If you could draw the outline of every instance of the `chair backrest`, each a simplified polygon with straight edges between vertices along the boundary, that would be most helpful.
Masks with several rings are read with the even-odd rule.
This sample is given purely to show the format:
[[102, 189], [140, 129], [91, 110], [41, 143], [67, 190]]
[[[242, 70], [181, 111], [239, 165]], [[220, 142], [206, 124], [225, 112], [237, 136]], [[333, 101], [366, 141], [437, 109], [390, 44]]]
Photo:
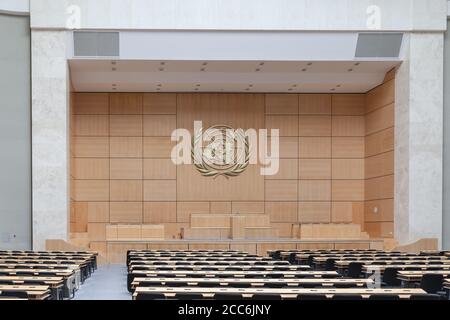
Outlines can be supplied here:
[[383, 273], [382, 281], [387, 285], [390, 286], [400, 286], [401, 282], [397, 277], [398, 268], [386, 267]]
[[296, 254], [298, 253], [294, 252], [292, 253], [290, 253], [288, 259], [289, 263], [294, 264], [296, 263]]
[[12, 297], [19, 298], [28, 299], [28, 295], [27, 292], [23, 291], [22, 291], [16, 290], [18, 291], [2, 291], [0, 292], [0, 296], [5, 297]]
[[283, 278], [284, 276], [284, 274], [282, 273], [269, 273], [265, 276], [268, 278]]
[[242, 300], [243, 298], [241, 294], [225, 293], [217, 293], [214, 295], [214, 299], [219, 300]]
[[203, 299], [203, 295], [198, 293], [176, 293], [175, 295], [175, 299], [184, 300], [196, 300]]
[[136, 297], [136, 300], [160, 300], [165, 299], [165, 295], [161, 293], [138, 293]]
[[326, 258], [325, 269], [327, 271], [334, 271], [335, 269], [335, 259], [329, 258], [327, 260]]
[[441, 300], [441, 296], [440, 296], [436, 294], [414, 294], [410, 296], [410, 300]]
[[378, 294], [374, 295], [370, 295], [369, 297], [369, 300], [400, 300], [400, 299], [398, 295], [391, 295]]
[[165, 286], [168, 287], [184, 287], [188, 286], [188, 283], [186, 282], [170, 281], [169, 281], [165, 283]]
[[164, 285], [160, 282], [156, 281], [150, 281], [152, 282], [146, 281], [144, 281], [139, 283], [139, 286], [144, 287], [160, 287]]
[[198, 282], [198, 287], [219, 287], [221, 286], [220, 282]]
[[281, 295], [277, 294], [253, 294], [251, 298], [253, 300], [282, 300]]
[[355, 278], [360, 278], [362, 274], [362, 268], [363, 264], [358, 262], [351, 262], [348, 267], [348, 277]]
[[323, 294], [300, 294], [297, 296], [297, 300], [327, 300], [327, 296]]
[[363, 299], [361, 295], [345, 294], [346, 295], [336, 294], [334, 296], [333, 294], [332, 300], [361, 300]]
[[435, 293], [441, 290], [442, 290], [443, 279], [443, 275], [439, 274], [425, 273], [422, 277], [420, 285], [420, 287], [428, 293]]

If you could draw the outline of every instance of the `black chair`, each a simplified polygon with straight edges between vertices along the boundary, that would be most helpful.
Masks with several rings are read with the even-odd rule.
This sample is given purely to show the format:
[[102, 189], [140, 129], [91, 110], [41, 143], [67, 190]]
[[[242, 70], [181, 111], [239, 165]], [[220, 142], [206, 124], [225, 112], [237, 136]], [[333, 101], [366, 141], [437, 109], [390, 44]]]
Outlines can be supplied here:
[[229, 283], [229, 287], [240, 288], [249, 288], [251, 287], [251, 283], [240, 282], [237, 282], [233, 283]]
[[327, 300], [327, 296], [323, 294], [300, 294], [297, 296], [297, 300]]
[[424, 273], [422, 277], [420, 285], [420, 288], [427, 292], [428, 293], [434, 294], [442, 290], [442, 286], [444, 278], [442, 274], [438, 274]]
[[214, 299], [219, 300], [242, 300], [243, 298], [241, 294], [225, 293], [217, 293], [214, 295]]
[[265, 276], [268, 278], [283, 278], [284, 276], [284, 274], [280, 273], [269, 273]]
[[251, 298], [251, 300], [282, 300], [281, 295], [277, 294], [253, 294]]
[[160, 293], [138, 293], [136, 297], [136, 300], [163, 300], [165, 299], [165, 295]]
[[262, 271], [266, 270], [265, 268], [261, 267], [251, 267], [250, 269], [249, 267], [249, 271]]
[[357, 295], [347, 294], [343, 295], [339, 294], [335, 294], [334, 296], [333, 294], [332, 300], [337, 300], [341, 301], [344, 300], [361, 300], [363, 299], [361, 295]]
[[293, 252], [289, 254], [288, 261], [291, 264], [295, 264], [296, 262], [296, 255], [297, 253], [295, 252]]
[[176, 293], [175, 295], [175, 299], [182, 300], [197, 300], [204, 299], [202, 294], [196, 293]]
[[284, 288], [288, 286], [288, 284], [286, 283], [264, 283], [264, 285], [263, 286], [267, 288]]
[[325, 270], [328, 271], [335, 271], [335, 259], [329, 258], [328, 258], [325, 263]]
[[198, 287], [219, 287], [221, 286], [220, 282], [198, 282]]
[[322, 287], [322, 283], [316, 282], [317, 283], [311, 282], [313, 283], [309, 282], [311, 283], [301, 283], [300, 282], [299, 287], [304, 288], [315, 288]]
[[400, 300], [399, 296], [397, 295], [388, 295], [381, 294], [377, 295], [371, 295], [369, 296], [369, 300]]
[[348, 267], [348, 271], [347, 276], [351, 278], [360, 278], [362, 274], [362, 268], [363, 264], [358, 262], [351, 262]]
[[382, 286], [396, 287], [401, 285], [401, 281], [397, 278], [398, 268], [386, 267], [383, 273], [382, 280]]
[[256, 278], [261, 277], [257, 274], [246, 274], [245, 273], [244, 278]]
[[409, 299], [412, 300], [440, 300], [442, 299], [441, 296], [440, 296], [436, 294], [412, 294]]
[[335, 283], [332, 285], [336, 288], [354, 288], [356, 285], [352, 283]]
[[144, 282], [139, 282], [139, 286], [142, 287], [160, 287], [164, 285], [161, 282], [157, 281], [142, 281]]
[[187, 284], [189, 283], [185, 282], [169, 281], [167, 282], [165, 282], [165, 286], [168, 287], [185, 287], [189, 285]]
[[28, 295], [27, 292], [23, 291], [1, 291], [0, 296], [3, 297], [11, 297], [23, 299], [28, 299]]

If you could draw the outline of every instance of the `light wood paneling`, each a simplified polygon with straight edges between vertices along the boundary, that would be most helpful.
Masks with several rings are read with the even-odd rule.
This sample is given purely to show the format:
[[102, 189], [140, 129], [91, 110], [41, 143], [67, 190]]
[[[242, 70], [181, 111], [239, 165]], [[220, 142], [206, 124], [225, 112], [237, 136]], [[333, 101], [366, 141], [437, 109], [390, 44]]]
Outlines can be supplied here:
[[345, 158], [347, 159], [352, 158], [364, 158], [365, 154], [365, 141], [363, 137], [333, 137], [331, 145], [332, 145], [332, 158]]
[[121, 115], [126, 114], [130, 115], [131, 114], [143, 114], [143, 95], [140, 93], [112, 93], [109, 95], [110, 99], [110, 114], [119, 114]]
[[144, 180], [144, 201], [176, 201], [176, 180]]
[[332, 115], [365, 115], [365, 94], [332, 94]]
[[331, 137], [300, 137], [299, 140], [299, 147], [298, 145], [299, 153], [299, 158], [331, 158]]
[[[280, 158], [298, 158], [298, 147], [299, 141], [298, 143], [299, 138], [297, 137], [279, 137], [279, 154]], [[271, 150], [270, 148], [269, 146], [269, 150]]]
[[364, 201], [364, 180], [332, 180], [332, 201]]
[[177, 218], [177, 202], [144, 202], [144, 214], [143, 218], [145, 223], [175, 223]]
[[303, 201], [331, 201], [331, 180], [300, 180], [298, 188], [299, 193], [298, 196], [298, 200]]
[[74, 180], [72, 185], [73, 187], [73, 199], [76, 201], [109, 201], [109, 180]]
[[176, 179], [176, 167], [174, 163], [173, 163], [171, 159], [144, 159], [144, 179]]
[[366, 136], [374, 133], [394, 126], [394, 104], [391, 104], [376, 110], [366, 115], [365, 122], [366, 132]]
[[394, 194], [394, 175], [385, 176], [376, 178], [368, 179], [366, 180], [365, 189], [365, 197], [366, 201], [380, 199], [384, 199], [393, 198]]
[[284, 115], [267, 115], [266, 118], [266, 125], [269, 135], [271, 129], [279, 129], [279, 136], [281, 137], [298, 136], [298, 120], [296, 116]]
[[110, 180], [110, 201], [142, 201], [143, 196], [143, 192], [142, 188], [143, 188], [142, 180]]
[[110, 137], [110, 158], [142, 158], [143, 152], [143, 139], [140, 137]]
[[74, 158], [72, 164], [72, 174], [74, 179], [109, 179], [109, 163], [108, 159], [86, 158]]
[[143, 223], [143, 202], [110, 202], [110, 223]]
[[365, 133], [364, 126], [365, 128], [365, 120], [364, 116], [334, 116], [332, 119], [332, 135], [335, 137], [351, 136], [355, 136], [364, 137]]
[[290, 114], [294, 115], [298, 114], [298, 94], [265, 94], [265, 114]]
[[298, 202], [265, 202], [265, 214], [269, 214], [271, 222], [291, 222], [293, 223], [298, 221]]
[[365, 172], [366, 178], [371, 178], [389, 175], [394, 173], [394, 151], [383, 153], [369, 157], [365, 158]]
[[109, 110], [108, 95], [107, 93], [73, 93], [74, 100], [74, 104], [73, 108], [74, 114], [81, 115], [93, 114], [100, 115], [105, 114], [109, 114]]
[[105, 115], [74, 115], [74, 121], [73, 132], [75, 136], [89, 136], [93, 137], [98, 136], [109, 136], [109, 116]]
[[393, 150], [394, 148], [394, 128], [393, 127], [386, 129], [373, 134], [369, 135], [365, 137], [365, 156], [367, 157], [375, 155], [381, 153]]
[[73, 137], [72, 142], [72, 151], [74, 156], [78, 157], [101, 158], [105, 158], [109, 157], [109, 137]]
[[71, 205], [71, 220], [70, 231], [73, 232], [87, 232], [88, 216], [88, 203], [86, 202], [72, 202]]
[[373, 238], [392, 238], [394, 233], [394, 226], [393, 222], [366, 222], [365, 225], [365, 231]]
[[298, 202], [298, 219], [299, 223], [329, 223], [331, 220], [331, 202]]
[[366, 112], [371, 112], [377, 109], [392, 103], [394, 103], [395, 97], [395, 80], [390, 80], [368, 92], [366, 95]]
[[364, 206], [365, 222], [371, 222], [384, 221], [389, 222], [394, 220], [394, 203], [393, 199], [383, 199], [385, 200], [380, 200], [366, 201]]
[[332, 179], [358, 179], [363, 180], [365, 175], [364, 170], [364, 159], [332, 159]]
[[230, 202], [211, 202], [210, 205], [210, 213], [215, 214], [231, 214], [232, 203]]
[[143, 133], [142, 127], [143, 125], [143, 119], [142, 115], [110, 115], [110, 136], [121, 136], [126, 137], [128, 136], [141, 137]]
[[172, 142], [169, 137], [146, 137], [143, 139], [144, 147], [144, 158], [162, 158], [171, 159], [171, 154], [172, 148], [176, 145], [175, 142]]
[[110, 179], [125, 179], [131, 180], [138, 179], [142, 179], [143, 176], [142, 159], [110, 159]]
[[297, 180], [266, 180], [265, 185], [265, 197], [266, 201], [288, 201], [297, 200]]
[[106, 223], [88, 223], [88, 234], [89, 240], [94, 241], [105, 241], [106, 239]]
[[144, 136], [165, 136], [170, 137], [172, 133], [176, 128], [176, 115], [144, 115]]
[[331, 179], [331, 159], [299, 159], [299, 179], [305, 179], [303, 180], [314, 179]]
[[314, 116], [316, 115], [309, 116], [305, 115], [301, 115], [299, 118], [299, 136], [331, 136], [331, 116]]
[[268, 179], [282, 180], [286, 179], [287, 180], [291, 179], [296, 180], [298, 179], [298, 160], [296, 159], [279, 159], [279, 169], [277, 174], [273, 175], [266, 175], [265, 178]]
[[232, 202], [232, 213], [235, 214], [260, 214], [264, 213], [264, 202], [260, 201], [251, 201], [247, 202]]
[[327, 115], [331, 114], [331, 94], [300, 94], [299, 97], [299, 114], [316, 115]]
[[332, 204], [331, 217], [331, 222], [336, 223], [351, 223], [353, 220], [353, 202], [333, 202]]
[[109, 207], [110, 203], [108, 202], [88, 202], [88, 222], [109, 222]]
[[144, 93], [144, 114], [176, 114], [176, 94], [172, 93]]

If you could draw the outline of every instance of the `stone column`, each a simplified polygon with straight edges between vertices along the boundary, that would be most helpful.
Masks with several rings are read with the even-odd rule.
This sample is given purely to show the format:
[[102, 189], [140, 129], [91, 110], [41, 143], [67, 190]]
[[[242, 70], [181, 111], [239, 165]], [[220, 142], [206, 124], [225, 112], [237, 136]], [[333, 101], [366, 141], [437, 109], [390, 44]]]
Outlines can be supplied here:
[[442, 234], [442, 223], [443, 135], [443, 33], [411, 33], [405, 43], [405, 60], [399, 68], [396, 75], [395, 132], [395, 185], [394, 236], [402, 244], [410, 243], [421, 238], [437, 238], [441, 246]]
[[67, 31], [54, 31], [32, 30], [31, 36], [32, 40], [31, 48], [32, 62], [32, 182], [33, 192], [32, 197], [33, 213], [33, 250], [45, 250], [45, 239], [67, 239], [69, 222], [69, 164], [68, 160], [69, 154], [69, 103], [70, 91], [67, 62]]

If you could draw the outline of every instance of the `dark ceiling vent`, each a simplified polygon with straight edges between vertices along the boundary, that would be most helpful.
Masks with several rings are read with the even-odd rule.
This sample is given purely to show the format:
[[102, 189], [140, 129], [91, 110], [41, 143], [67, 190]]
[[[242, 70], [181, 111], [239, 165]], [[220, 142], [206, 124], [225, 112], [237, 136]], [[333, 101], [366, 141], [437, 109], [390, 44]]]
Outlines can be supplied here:
[[400, 53], [401, 45], [402, 45], [403, 33], [359, 33], [358, 37], [355, 55], [356, 58], [398, 58]]
[[74, 41], [74, 56], [81, 57], [119, 57], [119, 32], [99, 32], [79, 31], [75, 31], [73, 35]]

